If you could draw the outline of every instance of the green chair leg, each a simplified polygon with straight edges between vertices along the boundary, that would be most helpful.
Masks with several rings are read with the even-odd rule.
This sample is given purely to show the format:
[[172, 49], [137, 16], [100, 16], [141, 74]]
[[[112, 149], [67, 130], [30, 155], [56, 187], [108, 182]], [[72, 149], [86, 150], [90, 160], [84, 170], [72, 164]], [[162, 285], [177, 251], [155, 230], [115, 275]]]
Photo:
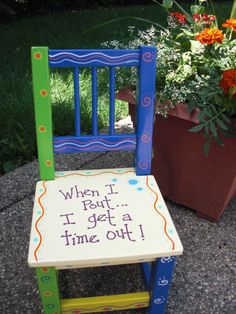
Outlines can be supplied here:
[[58, 285], [57, 270], [53, 267], [44, 267], [40, 268], [36, 268], [36, 272], [39, 289], [42, 302], [44, 311], [44, 314], [61, 314], [60, 298]]

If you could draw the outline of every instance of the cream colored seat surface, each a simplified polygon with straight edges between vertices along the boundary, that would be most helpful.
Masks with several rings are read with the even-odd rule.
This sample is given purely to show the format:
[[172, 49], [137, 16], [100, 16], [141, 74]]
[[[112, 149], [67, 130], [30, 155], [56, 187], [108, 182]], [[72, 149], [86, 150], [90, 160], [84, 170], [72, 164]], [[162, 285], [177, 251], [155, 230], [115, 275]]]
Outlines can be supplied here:
[[123, 168], [121, 169], [111, 169], [57, 172], [55, 180], [49, 181], [38, 181], [36, 188], [28, 262], [31, 267], [48, 266], [54, 266], [58, 268], [97, 266], [147, 261], [160, 257], [173, 256], [182, 254], [183, 249], [175, 228], [155, 180], [153, 176], [136, 176], [134, 168]]

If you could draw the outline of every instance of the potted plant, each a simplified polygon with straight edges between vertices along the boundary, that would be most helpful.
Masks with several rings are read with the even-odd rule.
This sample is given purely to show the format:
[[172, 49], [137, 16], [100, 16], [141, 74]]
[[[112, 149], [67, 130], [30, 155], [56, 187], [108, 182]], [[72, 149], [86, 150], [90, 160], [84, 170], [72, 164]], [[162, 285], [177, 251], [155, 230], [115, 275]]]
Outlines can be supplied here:
[[[131, 39], [126, 45], [115, 41], [108, 43], [104, 43], [105, 47], [132, 48], [142, 45], [157, 45], [158, 49], [157, 72], [156, 81], [157, 85], [156, 100], [156, 111], [157, 115], [154, 130], [154, 149], [153, 172], [157, 179], [163, 195], [175, 202], [189, 207], [196, 210], [198, 214], [214, 221], [218, 220], [232, 197], [236, 196], [236, 141], [235, 137], [236, 95], [236, 42], [234, 38], [236, 30], [236, 1], [234, 1], [231, 17], [219, 27], [216, 15], [208, 11], [207, 0], [198, 0], [196, 4], [191, 6], [191, 13], [186, 12], [175, 0], [164, 0], [162, 5], [168, 12], [168, 26], [164, 29], [155, 23], [145, 31], [135, 32], [134, 26], [129, 28]], [[119, 85], [129, 87], [118, 92], [117, 98], [128, 101], [130, 105], [130, 112], [134, 116], [135, 95], [132, 91], [136, 88], [135, 73], [131, 72], [128, 76], [121, 67], [117, 76]], [[179, 12], [173, 11], [173, 5], [177, 5]]]

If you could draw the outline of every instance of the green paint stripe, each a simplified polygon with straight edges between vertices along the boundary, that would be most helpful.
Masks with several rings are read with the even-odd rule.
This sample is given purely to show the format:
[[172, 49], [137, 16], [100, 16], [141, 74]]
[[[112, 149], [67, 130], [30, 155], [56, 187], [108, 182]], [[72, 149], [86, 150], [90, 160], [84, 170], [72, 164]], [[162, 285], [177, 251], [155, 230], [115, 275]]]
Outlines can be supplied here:
[[36, 272], [38, 283], [41, 298], [43, 305], [44, 310], [44, 314], [61, 314], [61, 307], [60, 300], [58, 283], [57, 276], [57, 272], [55, 268], [53, 267], [44, 267], [40, 268], [36, 268]]
[[41, 180], [50, 180], [55, 178], [54, 163], [53, 147], [52, 136], [52, 115], [51, 111], [50, 88], [50, 82], [48, 60], [48, 47], [34, 47], [31, 49], [33, 82], [34, 102], [35, 112], [38, 154], [39, 161], [40, 175]]

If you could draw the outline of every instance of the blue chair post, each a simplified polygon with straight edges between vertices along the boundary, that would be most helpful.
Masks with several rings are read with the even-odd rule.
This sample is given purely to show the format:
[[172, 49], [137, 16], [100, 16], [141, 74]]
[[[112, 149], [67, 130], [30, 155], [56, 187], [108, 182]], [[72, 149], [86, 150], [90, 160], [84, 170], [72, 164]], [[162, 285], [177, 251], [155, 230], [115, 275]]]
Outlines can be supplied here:
[[138, 107], [138, 116], [137, 135], [138, 143], [137, 141], [136, 160], [136, 171], [137, 175], [146, 175], [150, 174], [151, 170], [152, 148], [152, 138], [153, 126], [154, 108], [155, 88], [156, 66], [156, 47], [147, 47], [145, 46], [140, 48], [141, 50], [141, 56], [139, 72], [139, 84]]
[[149, 290], [150, 286], [151, 269], [151, 267], [150, 263], [146, 262], [145, 262], [141, 264], [141, 268], [144, 282], [146, 289]]
[[150, 302], [148, 312], [148, 314], [165, 314], [165, 308], [167, 301], [169, 289], [171, 283], [176, 257], [164, 257], [159, 259], [153, 262], [151, 273], [150, 286]]

